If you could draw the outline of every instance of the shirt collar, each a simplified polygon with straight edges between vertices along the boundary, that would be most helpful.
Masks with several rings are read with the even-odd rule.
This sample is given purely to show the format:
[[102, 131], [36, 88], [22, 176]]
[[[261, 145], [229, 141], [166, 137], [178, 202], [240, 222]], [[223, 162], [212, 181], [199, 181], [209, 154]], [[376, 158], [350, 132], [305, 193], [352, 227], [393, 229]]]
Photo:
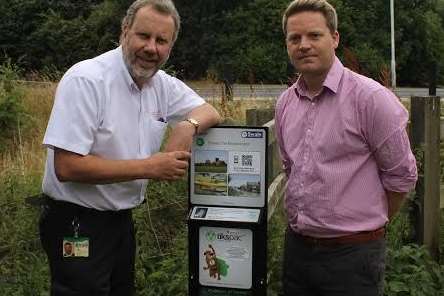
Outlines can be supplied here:
[[323, 86], [329, 88], [332, 92], [336, 94], [338, 90], [341, 79], [343, 75], [344, 69], [344, 67], [340, 60], [335, 56], [335, 59], [332, 66], [329, 71], [325, 80], [324, 81]]
[[[327, 88], [331, 91], [336, 94], [338, 90], [341, 79], [344, 71], [344, 67], [340, 60], [335, 56], [335, 59], [328, 73], [326, 78], [323, 83], [323, 88]], [[308, 98], [308, 93], [306, 85], [301, 75], [294, 84], [295, 92], [300, 96], [307, 96]]]

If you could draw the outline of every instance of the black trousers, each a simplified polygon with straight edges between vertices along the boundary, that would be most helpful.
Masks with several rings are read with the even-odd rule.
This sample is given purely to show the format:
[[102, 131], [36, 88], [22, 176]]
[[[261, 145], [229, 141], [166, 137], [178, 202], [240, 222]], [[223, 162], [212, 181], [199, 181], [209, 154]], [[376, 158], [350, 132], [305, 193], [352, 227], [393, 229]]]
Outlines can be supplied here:
[[288, 227], [286, 232], [283, 268], [283, 283], [284, 295], [289, 296], [383, 296], [383, 282], [385, 266], [385, 257], [386, 247], [385, 238], [357, 244], [331, 245], [332, 246], [318, 245], [305, 241], [297, 235]]
[[[129, 296], [134, 294], [135, 236], [131, 210], [115, 211], [99, 211], [78, 206], [74, 204], [47, 199], [40, 218], [40, 236], [43, 247], [47, 254], [50, 266], [51, 278], [51, 296]], [[78, 233], [79, 237], [86, 237], [89, 241], [89, 257], [63, 257], [63, 237], [74, 237], [73, 222], [79, 226]]]

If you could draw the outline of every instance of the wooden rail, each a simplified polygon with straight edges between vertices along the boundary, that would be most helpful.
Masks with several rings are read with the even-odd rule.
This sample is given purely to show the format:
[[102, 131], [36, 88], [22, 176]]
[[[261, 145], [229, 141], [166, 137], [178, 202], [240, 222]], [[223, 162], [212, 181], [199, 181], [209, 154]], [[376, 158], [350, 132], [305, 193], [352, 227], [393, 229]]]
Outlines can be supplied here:
[[258, 126], [260, 125], [268, 128], [269, 134], [267, 146], [268, 146], [268, 165], [267, 178], [269, 186], [268, 189], [268, 221], [272, 217], [284, 194], [286, 185], [286, 177], [282, 170], [282, 163], [279, 154], [279, 150], [275, 132], [274, 109], [250, 109], [246, 111], [246, 121], [248, 126]]
[[282, 170], [282, 163], [279, 156], [279, 150], [274, 127], [275, 124], [274, 119], [262, 125], [268, 128], [269, 132], [268, 147], [268, 176], [269, 183], [268, 192], [268, 220], [270, 220], [279, 204], [281, 199], [284, 194], [286, 185], [286, 177]]

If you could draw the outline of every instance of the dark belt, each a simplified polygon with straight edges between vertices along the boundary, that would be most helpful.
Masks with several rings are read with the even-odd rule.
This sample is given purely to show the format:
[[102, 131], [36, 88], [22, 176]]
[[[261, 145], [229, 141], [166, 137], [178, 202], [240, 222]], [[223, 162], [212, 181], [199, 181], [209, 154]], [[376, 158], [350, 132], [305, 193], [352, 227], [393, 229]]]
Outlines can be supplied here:
[[316, 245], [331, 246], [338, 245], [353, 244], [357, 244], [364, 243], [381, 239], [385, 236], [385, 227], [382, 227], [372, 231], [365, 231], [349, 235], [337, 237], [321, 238], [308, 236], [297, 233], [290, 229], [291, 233], [293, 233], [296, 237], [305, 242], [309, 244]]
[[43, 201], [43, 205], [48, 207], [57, 211], [72, 213], [80, 214], [101, 215], [126, 215], [131, 213], [131, 209], [120, 210], [118, 211], [107, 210], [103, 211], [85, 207], [69, 202], [56, 200], [44, 194], [42, 194]]

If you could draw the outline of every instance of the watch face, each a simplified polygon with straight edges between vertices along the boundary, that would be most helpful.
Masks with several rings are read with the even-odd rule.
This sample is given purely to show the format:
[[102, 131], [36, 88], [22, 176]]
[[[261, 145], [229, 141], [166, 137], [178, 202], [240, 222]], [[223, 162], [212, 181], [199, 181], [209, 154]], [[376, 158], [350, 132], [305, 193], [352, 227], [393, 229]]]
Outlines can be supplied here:
[[192, 118], [188, 118], [187, 121], [188, 121], [196, 127], [200, 126], [199, 125], [199, 122], [196, 120]]

